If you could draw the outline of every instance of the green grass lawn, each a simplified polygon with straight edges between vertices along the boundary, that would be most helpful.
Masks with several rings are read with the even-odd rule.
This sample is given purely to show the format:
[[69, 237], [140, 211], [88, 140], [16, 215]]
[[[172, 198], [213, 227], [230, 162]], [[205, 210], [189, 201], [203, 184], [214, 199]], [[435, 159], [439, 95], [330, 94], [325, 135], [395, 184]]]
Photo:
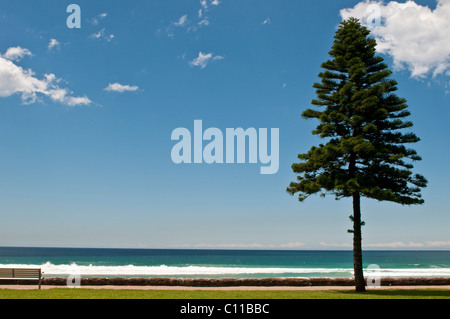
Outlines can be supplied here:
[[0, 299], [445, 299], [450, 299], [450, 289], [404, 289], [372, 290], [365, 293], [356, 293], [352, 290], [295, 291], [243, 291], [233, 290], [229, 291], [209, 290], [144, 290], [82, 289], [55, 288], [43, 290], [28, 290], [0, 289]]

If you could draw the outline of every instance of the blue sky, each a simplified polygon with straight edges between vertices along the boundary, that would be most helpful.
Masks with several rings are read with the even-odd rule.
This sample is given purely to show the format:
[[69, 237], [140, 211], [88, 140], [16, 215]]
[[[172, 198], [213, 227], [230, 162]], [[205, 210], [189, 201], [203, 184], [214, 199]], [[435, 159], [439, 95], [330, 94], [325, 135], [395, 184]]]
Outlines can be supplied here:
[[[313, 85], [330, 49], [337, 26], [347, 13], [366, 21], [368, 3], [356, 1], [266, 1], [218, 1], [22, 1], [0, 2], [0, 222], [0, 246], [21, 246], [188, 248], [327, 249], [351, 249], [350, 221], [351, 203], [349, 199], [335, 201], [333, 197], [312, 197], [302, 203], [286, 193], [286, 186], [296, 178], [290, 167], [300, 153], [321, 142], [310, 133], [317, 123], [302, 119], [300, 115], [315, 96]], [[423, 193], [425, 205], [410, 207], [364, 199], [362, 203], [364, 248], [370, 249], [450, 249], [448, 189], [450, 153], [448, 146], [450, 55], [448, 44], [449, 0], [429, 1], [378, 3], [384, 25], [373, 30], [381, 40], [380, 53], [394, 72], [393, 76], [399, 84], [398, 94], [408, 100], [415, 133], [423, 140], [414, 146], [424, 160], [415, 164], [415, 170], [430, 181]], [[192, 129], [196, 119], [202, 120], [204, 128], [280, 128], [280, 169], [273, 175], [259, 175], [260, 164], [174, 164], [171, 159], [171, 132], [178, 127]], [[81, 9], [81, 28], [68, 28], [66, 7], [75, 2]], [[412, 29], [398, 27], [395, 10], [407, 15], [399, 21]]]

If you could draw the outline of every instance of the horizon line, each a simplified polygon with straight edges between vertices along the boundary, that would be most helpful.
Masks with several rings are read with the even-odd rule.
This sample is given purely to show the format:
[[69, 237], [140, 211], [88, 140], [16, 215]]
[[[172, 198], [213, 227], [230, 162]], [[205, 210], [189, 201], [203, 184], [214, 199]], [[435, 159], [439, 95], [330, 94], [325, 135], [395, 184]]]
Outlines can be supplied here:
[[[219, 247], [215, 248], [207, 247], [203, 248], [199, 247], [194, 248], [192, 247], [176, 248], [172, 247], [168, 248], [135, 247], [90, 247], [82, 246], [78, 247], [70, 246], [69, 247], [65, 246], [0, 246], [0, 248], [19, 248], [52, 249], [101, 249], [144, 250], [199, 250], [210, 251], [214, 250], [237, 251], [334, 251], [351, 252], [354, 250], [350, 248], [344, 249], [340, 248], [332, 249], [328, 248], [324, 249], [318, 248], [306, 248], [302, 249], [286, 248], [265, 248], [251, 247], [247, 248], [243, 247], [236, 248], [230, 247]], [[373, 248], [363, 249], [363, 253], [365, 251], [450, 251], [450, 248], [445, 249], [427, 248], [419, 248], [415, 247], [409, 248], [402, 247], [400, 248], [383, 248], [385, 249]]]

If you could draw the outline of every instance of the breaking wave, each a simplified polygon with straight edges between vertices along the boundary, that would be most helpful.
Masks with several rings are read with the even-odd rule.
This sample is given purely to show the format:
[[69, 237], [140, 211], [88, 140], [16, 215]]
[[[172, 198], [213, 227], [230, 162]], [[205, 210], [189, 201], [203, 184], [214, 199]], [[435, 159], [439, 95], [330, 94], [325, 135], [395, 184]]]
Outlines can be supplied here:
[[[49, 262], [40, 265], [24, 264], [5, 264], [0, 266], [10, 268], [41, 268], [45, 276], [53, 277], [58, 276], [67, 276], [75, 274], [85, 276], [151, 276], [234, 276], [257, 275], [270, 275], [278, 277], [352, 277], [353, 273], [353, 269], [345, 268], [302, 268], [240, 267], [196, 266], [168, 266], [164, 265], [154, 266], [137, 266], [133, 265], [117, 266], [82, 265], [72, 264], [62, 264], [56, 265]], [[392, 269], [380, 269], [375, 272], [365, 272], [382, 277], [450, 277], [450, 268], [422, 268]]]

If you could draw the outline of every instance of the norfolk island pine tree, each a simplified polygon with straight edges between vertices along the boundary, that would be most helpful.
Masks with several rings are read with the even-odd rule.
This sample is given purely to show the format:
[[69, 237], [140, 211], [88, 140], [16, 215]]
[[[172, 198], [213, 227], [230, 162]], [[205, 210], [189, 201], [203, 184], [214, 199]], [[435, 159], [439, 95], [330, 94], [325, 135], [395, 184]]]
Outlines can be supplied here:
[[420, 140], [410, 129], [414, 124], [406, 119], [410, 114], [407, 108], [406, 100], [394, 94], [397, 89], [397, 82], [390, 78], [391, 72], [381, 57], [375, 55], [376, 40], [370, 36], [370, 31], [355, 18], [342, 21], [335, 35], [329, 59], [320, 66], [324, 70], [318, 75], [322, 82], [312, 85], [316, 90], [317, 98], [311, 101], [319, 110], [307, 109], [302, 113], [302, 117], [308, 119], [316, 119], [320, 122], [312, 133], [327, 141], [326, 143], [314, 146], [306, 153], [298, 155], [300, 162], [292, 165], [293, 170], [297, 175], [297, 182], [291, 182], [287, 190], [292, 195], [298, 193], [298, 200], [302, 201], [312, 194], [319, 194], [324, 197], [327, 192], [333, 194], [337, 200], [346, 197], [351, 197], [353, 201], [353, 213], [350, 217], [353, 223], [353, 230], [347, 230], [353, 234], [353, 256], [355, 287], [357, 292], [365, 292], [365, 284], [363, 272], [361, 226], [365, 224], [361, 219], [360, 198], [364, 197], [407, 205], [422, 204], [421, 191], [427, 184], [427, 180], [422, 176], [412, 172], [413, 167], [412, 162], [422, 160], [416, 151], [405, 146]]

